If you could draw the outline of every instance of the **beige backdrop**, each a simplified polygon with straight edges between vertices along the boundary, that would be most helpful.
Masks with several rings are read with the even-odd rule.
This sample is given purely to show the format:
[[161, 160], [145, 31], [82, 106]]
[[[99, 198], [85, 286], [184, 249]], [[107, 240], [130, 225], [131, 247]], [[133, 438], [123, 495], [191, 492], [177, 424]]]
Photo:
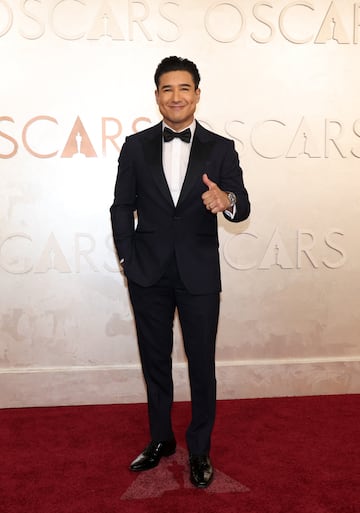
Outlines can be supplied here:
[[[360, 83], [359, 64], [360, 40], [360, 2], [323, 0], [297, 1], [119, 0], [0, 0], [0, 281], [0, 407], [145, 401], [132, 315], [123, 277], [119, 274], [111, 240], [109, 208], [112, 201], [118, 153], [126, 135], [154, 124], [160, 120], [154, 100], [153, 70], [163, 57], [174, 54], [188, 57], [198, 64], [202, 77], [202, 95], [197, 118], [208, 127], [235, 140], [252, 203], [252, 215], [248, 221], [235, 226], [219, 218], [223, 288], [217, 357], [220, 398], [360, 392], [359, 235]], [[177, 321], [175, 326], [174, 371], [177, 399], [189, 398], [186, 368]]]

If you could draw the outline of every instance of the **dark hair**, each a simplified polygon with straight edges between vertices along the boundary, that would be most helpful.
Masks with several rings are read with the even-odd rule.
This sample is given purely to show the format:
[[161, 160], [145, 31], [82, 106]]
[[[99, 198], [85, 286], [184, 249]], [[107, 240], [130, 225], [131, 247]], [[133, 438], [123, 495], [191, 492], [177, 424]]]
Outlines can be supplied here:
[[173, 71], [185, 71], [189, 72], [192, 76], [195, 85], [195, 89], [198, 89], [200, 81], [200, 75], [196, 65], [191, 61], [185, 58], [178, 57], [174, 56], [170, 56], [162, 60], [158, 66], [155, 73], [154, 78], [157, 90], [159, 86], [160, 77], [165, 73]]

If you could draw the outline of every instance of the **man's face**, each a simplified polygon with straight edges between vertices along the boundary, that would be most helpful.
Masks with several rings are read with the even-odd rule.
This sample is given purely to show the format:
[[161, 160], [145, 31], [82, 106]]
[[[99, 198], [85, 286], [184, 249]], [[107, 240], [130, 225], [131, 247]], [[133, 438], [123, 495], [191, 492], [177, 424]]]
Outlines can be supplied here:
[[191, 74], [186, 71], [171, 71], [160, 76], [158, 89], [155, 92], [157, 104], [165, 122], [167, 124], [176, 131], [182, 130], [191, 124], [194, 118], [194, 113], [200, 98], [200, 89], [195, 89], [195, 85]]

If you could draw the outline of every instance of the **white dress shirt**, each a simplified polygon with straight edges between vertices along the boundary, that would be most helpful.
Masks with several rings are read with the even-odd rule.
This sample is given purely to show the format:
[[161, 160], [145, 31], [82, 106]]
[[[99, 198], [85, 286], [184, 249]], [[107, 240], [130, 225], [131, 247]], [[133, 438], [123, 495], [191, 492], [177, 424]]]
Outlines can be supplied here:
[[[190, 128], [191, 134], [191, 139], [189, 144], [177, 137], [170, 141], [165, 143], [163, 139], [163, 166], [166, 178], [174, 204], [175, 206], [177, 204], [187, 169], [190, 155], [191, 147], [196, 126], [195, 119], [188, 128], [186, 127], [180, 131]], [[174, 130], [163, 122], [163, 128], [167, 127], [172, 130]]]

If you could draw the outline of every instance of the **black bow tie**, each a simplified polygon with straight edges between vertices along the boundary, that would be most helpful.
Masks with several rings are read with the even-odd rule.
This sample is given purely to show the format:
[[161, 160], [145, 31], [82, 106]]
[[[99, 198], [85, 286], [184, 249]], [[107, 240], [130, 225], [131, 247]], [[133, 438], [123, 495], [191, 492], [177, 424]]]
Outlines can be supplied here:
[[172, 141], [176, 137], [187, 143], [190, 143], [191, 137], [191, 132], [189, 127], [185, 130], [181, 132], [175, 132], [169, 128], [165, 127], [163, 133], [165, 143], [166, 142]]

